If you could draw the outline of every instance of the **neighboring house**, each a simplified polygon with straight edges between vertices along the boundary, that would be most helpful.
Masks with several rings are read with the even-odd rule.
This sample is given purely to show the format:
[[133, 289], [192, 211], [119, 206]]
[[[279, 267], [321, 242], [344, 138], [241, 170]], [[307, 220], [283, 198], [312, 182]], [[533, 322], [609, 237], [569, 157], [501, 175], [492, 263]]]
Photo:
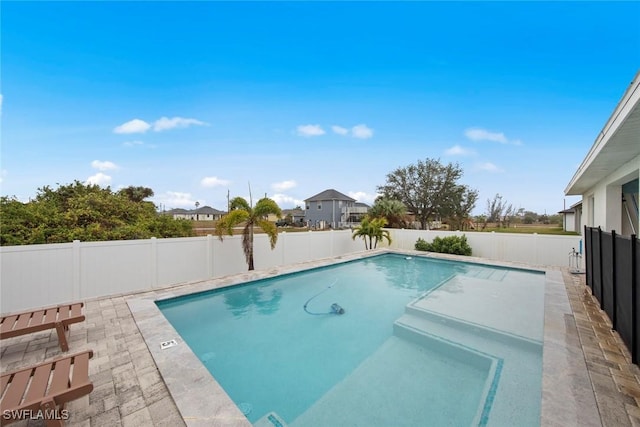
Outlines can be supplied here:
[[355, 208], [356, 200], [350, 197], [333, 189], [328, 189], [305, 200], [305, 220], [310, 227], [319, 228], [330, 227], [335, 228], [347, 225], [351, 210]]
[[289, 214], [291, 217], [291, 222], [297, 224], [304, 223], [305, 219], [305, 211], [302, 209], [283, 209], [282, 212], [282, 218], [285, 219]]
[[599, 227], [608, 232], [613, 230], [622, 235], [638, 234], [638, 197], [640, 173], [640, 72], [638, 72], [584, 159], [565, 190], [565, 195], [582, 195], [582, 207], [581, 224], [591, 227]]
[[211, 221], [218, 220], [226, 213], [208, 206], [204, 206], [194, 210], [174, 209], [164, 212], [168, 215], [172, 215], [174, 219], [184, 219], [205, 221], [209, 220]]
[[582, 202], [578, 202], [568, 208], [558, 212], [558, 213], [563, 215], [563, 227], [564, 231], [576, 232], [580, 233], [582, 228], [581, 224], [582, 210]]
[[346, 223], [360, 223], [363, 217], [369, 212], [370, 206], [364, 203], [360, 202], [354, 202], [353, 207], [347, 206], [343, 207], [343, 218], [346, 218]]

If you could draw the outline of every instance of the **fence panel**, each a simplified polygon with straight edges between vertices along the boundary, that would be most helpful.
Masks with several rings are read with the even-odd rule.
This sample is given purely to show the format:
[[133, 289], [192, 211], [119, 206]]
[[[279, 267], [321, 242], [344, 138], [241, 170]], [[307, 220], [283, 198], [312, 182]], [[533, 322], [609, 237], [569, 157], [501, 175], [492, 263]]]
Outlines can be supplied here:
[[591, 289], [593, 294], [593, 237], [594, 229], [589, 227], [585, 227], [584, 231], [585, 241], [585, 257], [586, 279], [586, 283]]
[[615, 285], [614, 280], [614, 270], [616, 261], [614, 258], [613, 239], [616, 237], [609, 233], [601, 233], [601, 256], [602, 264], [601, 268], [602, 286], [602, 295], [601, 306], [615, 326], [615, 316], [616, 318], [614, 307], [614, 289]]
[[625, 237], [617, 236], [615, 243], [615, 253], [617, 254], [615, 266], [615, 277], [618, 282], [619, 286], [616, 286], [616, 313], [617, 320], [616, 329], [629, 349], [633, 348], [632, 333], [633, 335], [632, 316], [633, 305], [632, 300], [633, 295], [632, 290], [632, 265], [633, 261], [631, 247], [632, 239]]
[[602, 268], [601, 259], [601, 235], [599, 231], [592, 234], [592, 254], [593, 264], [592, 287], [593, 293], [601, 304], [602, 308], [602, 293], [601, 272]]
[[81, 244], [80, 267], [81, 281], [82, 285], [80, 299], [91, 298], [145, 290], [150, 288], [152, 284], [151, 265], [152, 257], [150, 240], [133, 240], [131, 241], [103, 242], [89, 242]]
[[209, 276], [208, 272], [207, 245], [208, 241], [206, 237], [199, 237], [195, 238], [177, 238], [152, 240], [152, 252], [155, 252], [155, 258], [157, 275], [152, 286], [165, 286], [176, 283], [197, 280], [205, 278]]

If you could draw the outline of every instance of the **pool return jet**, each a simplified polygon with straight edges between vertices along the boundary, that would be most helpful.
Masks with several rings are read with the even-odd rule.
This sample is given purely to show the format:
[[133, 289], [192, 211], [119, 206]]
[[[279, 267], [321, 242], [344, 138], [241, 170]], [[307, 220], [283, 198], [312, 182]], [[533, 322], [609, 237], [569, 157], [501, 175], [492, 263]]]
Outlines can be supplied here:
[[317, 297], [330, 289], [337, 283], [338, 279], [335, 279], [329, 286], [313, 296], [306, 301], [303, 307], [305, 312], [311, 315], [341, 315], [345, 313], [345, 310], [337, 303], [333, 303], [330, 308], [330, 312], [315, 312], [309, 311], [307, 307], [310, 302]]

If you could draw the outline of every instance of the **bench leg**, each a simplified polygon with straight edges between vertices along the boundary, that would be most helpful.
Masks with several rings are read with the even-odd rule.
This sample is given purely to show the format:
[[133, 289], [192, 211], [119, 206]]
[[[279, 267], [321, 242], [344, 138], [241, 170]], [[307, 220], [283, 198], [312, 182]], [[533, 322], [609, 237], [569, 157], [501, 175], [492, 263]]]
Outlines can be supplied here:
[[68, 351], [68, 344], [66, 336], [66, 330], [67, 328], [61, 323], [57, 323], [56, 325], [56, 329], [60, 346], [62, 351], [64, 352]]

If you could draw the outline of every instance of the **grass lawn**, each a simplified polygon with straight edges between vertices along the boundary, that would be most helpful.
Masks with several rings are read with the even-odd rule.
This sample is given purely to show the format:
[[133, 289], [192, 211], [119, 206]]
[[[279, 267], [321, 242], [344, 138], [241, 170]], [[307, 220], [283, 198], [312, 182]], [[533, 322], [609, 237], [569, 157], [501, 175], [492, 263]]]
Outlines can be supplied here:
[[[580, 234], [576, 232], [564, 231], [562, 227], [558, 226], [550, 225], [540, 226], [520, 225], [512, 226], [508, 228], [488, 227], [481, 231], [479, 229], [478, 232], [489, 232], [493, 231], [498, 233], [518, 233], [531, 234], [535, 233], [540, 234], [565, 235], [576, 235]], [[472, 232], [476, 230], [471, 230]]]

